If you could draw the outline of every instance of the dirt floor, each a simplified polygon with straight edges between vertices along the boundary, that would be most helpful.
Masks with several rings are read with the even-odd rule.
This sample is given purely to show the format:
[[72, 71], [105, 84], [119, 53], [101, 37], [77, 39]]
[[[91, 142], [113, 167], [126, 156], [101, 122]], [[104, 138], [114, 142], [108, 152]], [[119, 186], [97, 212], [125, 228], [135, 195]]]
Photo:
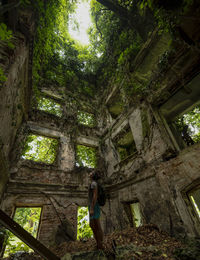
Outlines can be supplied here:
[[[125, 230], [121, 231], [116, 231], [104, 237], [104, 248], [103, 253], [108, 259], [141, 260], [163, 260], [186, 259], [184, 260], [192, 259], [196, 260], [199, 258], [182, 258], [176, 257], [175, 259], [174, 252], [178, 249], [186, 247], [179, 241], [174, 238], [170, 237], [167, 233], [161, 231], [154, 225], [145, 225], [138, 228], [129, 228]], [[65, 242], [56, 247], [50, 248], [57, 256], [61, 257], [68, 253], [72, 254], [84, 252], [90, 252], [96, 250], [96, 244], [94, 239], [85, 239], [81, 241]], [[8, 260], [16, 260], [20, 259], [27, 260], [39, 260], [43, 259], [34, 254], [20, 253], [22, 254], [15, 255], [5, 259]]]
[[[143, 260], [152, 259], [163, 259], [168, 260], [175, 259], [173, 256], [173, 252], [178, 248], [184, 247], [181, 243], [167, 234], [159, 231], [155, 225], [145, 225], [138, 228], [131, 228], [121, 231], [116, 231], [104, 237], [104, 251], [106, 255], [117, 255], [117, 248], [125, 245], [129, 245], [134, 244], [136, 250], [125, 250], [128, 252], [124, 255], [124, 259], [133, 259], [137, 260], [141, 259]], [[89, 251], [96, 250], [96, 244], [93, 238], [88, 240], [63, 243], [56, 248], [52, 248], [56, 255], [61, 257], [67, 253], [74, 253], [84, 251]]]

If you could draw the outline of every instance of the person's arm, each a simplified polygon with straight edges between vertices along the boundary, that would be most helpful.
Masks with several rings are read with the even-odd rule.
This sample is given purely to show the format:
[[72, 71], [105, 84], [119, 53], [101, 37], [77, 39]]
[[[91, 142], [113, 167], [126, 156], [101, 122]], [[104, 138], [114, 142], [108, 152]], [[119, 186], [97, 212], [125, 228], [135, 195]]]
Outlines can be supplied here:
[[93, 188], [93, 195], [91, 205], [90, 211], [90, 215], [93, 215], [94, 213], [94, 207], [97, 201], [97, 196], [98, 192], [97, 191], [97, 186], [94, 190]]

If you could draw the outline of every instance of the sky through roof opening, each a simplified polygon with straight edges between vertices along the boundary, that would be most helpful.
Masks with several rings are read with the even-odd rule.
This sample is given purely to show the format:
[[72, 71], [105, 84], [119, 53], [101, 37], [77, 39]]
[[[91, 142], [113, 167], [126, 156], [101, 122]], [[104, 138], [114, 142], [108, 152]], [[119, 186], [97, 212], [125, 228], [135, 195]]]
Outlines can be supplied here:
[[75, 11], [75, 12], [69, 15], [69, 19], [68, 28], [70, 36], [75, 40], [79, 41], [82, 45], [88, 45], [90, 44], [89, 40], [89, 36], [87, 32], [87, 31], [92, 24], [90, 16], [90, 2], [88, 1], [78, 1], [76, 10]]

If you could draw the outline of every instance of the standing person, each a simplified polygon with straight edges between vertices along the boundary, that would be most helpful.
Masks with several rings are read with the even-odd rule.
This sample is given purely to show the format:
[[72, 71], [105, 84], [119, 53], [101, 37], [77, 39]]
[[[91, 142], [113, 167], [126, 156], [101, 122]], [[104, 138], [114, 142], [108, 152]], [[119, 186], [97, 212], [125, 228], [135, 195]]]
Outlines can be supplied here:
[[89, 188], [89, 207], [88, 205], [90, 221], [90, 226], [93, 232], [97, 245], [97, 249], [103, 249], [103, 233], [100, 222], [100, 206], [97, 200], [98, 196], [98, 185], [97, 181], [99, 178], [98, 172], [94, 171], [89, 174], [90, 181]]

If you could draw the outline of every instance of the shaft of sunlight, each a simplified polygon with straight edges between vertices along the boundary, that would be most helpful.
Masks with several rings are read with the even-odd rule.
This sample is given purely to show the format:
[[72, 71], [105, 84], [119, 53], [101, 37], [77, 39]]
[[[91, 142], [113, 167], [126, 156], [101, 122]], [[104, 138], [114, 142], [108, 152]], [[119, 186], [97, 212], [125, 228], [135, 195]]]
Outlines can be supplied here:
[[[90, 16], [90, 4], [88, 0], [88, 2], [84, 1], [85, 2], [79, 2], [77, 3], [77, 7], [75, 13], [71, 14], [69, 18], [69, 23], [68, 27], [69, 33], [73, 39], [77, 40], [78, 41], [83, 45], [89, 45], [89, 36], [87, 32], [88, 29], [92, 24]], [[78, 23], [78, 26], [75, 24]]]

